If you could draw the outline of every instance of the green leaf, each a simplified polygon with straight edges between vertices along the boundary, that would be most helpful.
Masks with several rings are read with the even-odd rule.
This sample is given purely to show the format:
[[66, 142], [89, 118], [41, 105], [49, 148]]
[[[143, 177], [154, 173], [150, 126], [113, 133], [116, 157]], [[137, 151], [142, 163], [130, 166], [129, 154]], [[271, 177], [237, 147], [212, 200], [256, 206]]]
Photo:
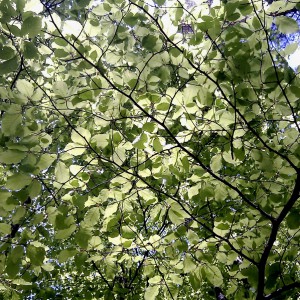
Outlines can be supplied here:
[[21, 106], [16, 104], [12, 104], [9, 108], [4, 114], [2, 118], [1, 129], [2, 129], [2, 133], [6, 136], [14, 136], [17, 132], [19, 129], [22, 122], [21, 107]]
[[39, 54], [37, 49], [33, 42], [24, 41], [24, 47], [23, 54], [25, 59], [32, 59], [37, 58]]
[[90, 131], [84, 128], [80, 127], [79, 127], [74, 130], [72, 130], [71, 137], [72, 141], [77, 144], [81, 145], [85, 145], [86, 143], [90, 141], [91, 137], [91, 135]]
[[54, 82], [52, 86], [53, 90], [56, 95], [64, 97], [68, 96], [68, 87], [66, 83], [62, 81], [56, 81], [58, 82]]
[[136, 232], [135, 228], [134, 228], [127, 226], [122, 226], [122, 237], [126, 238], [127, 239], [131, 239], [135, 238], [136, 234]]
[[17, 246], [12, 250], [11, 254], [13, 261], [16, 262], [21, 259], [24, 255], [24, 250], [23, 246]]
[[86, 150], [86, 147], [82, 145], [73, 143], [68, 143], [70, 144], [67, 144], [64, 150], [69, 154], [74, 156], [78, 156], [83, 154]]
[[26, 210], [23, 206], [19, 206], [16, 210], [12, 218], [12, 222], [15, 224], [21, 223], [20, 222], [25, 215], [26, 214]]
[[257, 288], [258, 280], [258, 271], [256, 266], [250, 265], [249, 267], [241, 270], [241, 274], [244, 276], [248, 277], [248, 281], [253, 287]]
[[148, 138], [147, 134], [143, 133], [133, 142], [133, 146], [139, 149], [141, 149], [141, 150], [146, 148], [146, 145], [144, 145], [148, 142]]
[[102, 241], [101, 240], [99, 236], [92, 236], [92, 237], [89, 241], [89, 248], [92, 249], [96, 249], [100, 250], [103, 249]]
[[91, 1], [92, 0], [76, 0], [77, 5], [81, 8], [83, 8], [87, 6], [88, 6]]
[[9, 277], [11, 278], [15, 278], [18, 273], [20, 270], [20, 261], [15, 262], [11, 259], [9, 259], [6, 264], [6, 268], [5, 270]]
[[211, 163], [211, 170], [214, 172], [218, 172], [222, 167], [222, 159], [221, 155], [216, 155], [212, 158]]
[[278, 27], [278, 29], [281, 33], [288, 34], [294, 33], [298, 31], [299, 31], [299, 27], [297, 21], [293, 19], [290, 17], [283, 16], [279, 16], [275, 18], [275, 23]]
[[161, 143], [159, 138], [155, 138], [153, 141], [153, 147], [156, 152], [161, 152], [163, 149], [163, 147]]
[[154, 132], [154, 130], [155, 130], [157, 126], [156, 123], [152, 122], [148, 122], [143, 125], [143, 130], [144, 130], [150, 133]]
[[56, 49], [54, 52], [56, 57], [61, 58], [65, 58], [69, 56], [69, 53], [62, 49]]
[[42, 25], [42, 22], [40, 17], [36, 16], [29, 16], [29, 17], [25, 19], [22, 25], [21, 32], [23, 36], [27, 34], [29, 38], [32, 38], [36, 36], [40, 33]]
[[115, 204], [108, 205], [105, 210], [104, 217], [105, 218], [107, 218], [111, 216], [117, 211], [118, 207], [118, 203], [113, 203]]
[[97, 147], [101, 148], [101, 149], [106, 147], [109, 143], [109, 135], [107, 134], [97, 134], [95, 135], [91, 138], [91, 142], [92, 144], [96, 144], [97, 146]]
[[169, 210], [168, 215], [170, 220], [173, 224], [178, 225], [182, 224], [184, 221], [184, 219], [180, 213], [177, 213], [177, 212], [173, 210]]
[[181, 20], [184, 13], [184, 11], [182, 7], [177, 7], [175, 11], [175, 21], [178, 22]]
[[165, 4], [166, 0], [154, 0], [155, 3], [160, 6]]
[[[190, 282], [193, 289], [193, 290], [198, 291], [200, 289], [201, 285], [201, 281], [200, 279], [203, 279], [197, 274], [201, 274], [201, 271], [200, 273], [199, 269], [202, 270], [198, 267], [197, 266], [196, 270], [195, 270], [189, 274], [189, 282]], [[199, 276], [200, 278], [199, 280]]]
[[287, 45], [285, 49], [284, 50], [285, 55], [290, 55], [294, 53], [298, 48], [298, 43], [292, 43], [288, 45]]
[[90, 231], [86, 229], [80, 229], [75, 235], [75, 240], [76, 242], [81, 248], [86, 249], [88, 248], [88, 243], [92, 235]]
[[42, 186], [40, 182], [36, 179], [33, 179], [33, 180], [29, 186], [28, 189], [29, 196], [32, 198], [34, 198], [40, 195], [40, 194], [42, 190]]
[[110, 256], [108, 256], [105, 260], [104, 262], [106, 266], [106, 274], [107, 278], [111, 279], [115, 277], [117, 271], [116, 264], [116, 259]]
[[57, 239], [65, 239], [71, 236], [71, 234], [76, 230], [77, 226], [74, 224], [73, 223], [70, 227], [65, 229], [59, 230], [56, 232], [55, 237]]
[[6, 46], [0, 48], [0, 59], [7, 60], [11, 59], [14, 55], [15, 53], [13, 48]]
[[142, 46], [146, 49], [150, 51], [156, 51], [154, 50], [158, 40], [157, 37], [156, 37], [152, 35], [149, 35], [145, 36], [142, 40]]
[[178, 285], [182, 285], [183, 281], [183, 280], [179, 274], [170, 274], [169, 276], [171, 280], [172, 283]]
[[295, 210], [292, 210], [288, 215], [286, 219], [287, 225], [290, 229], [298, 229], [300, 226], [300, 222], [299, 211]]
[[58, 259], [60, 263], [66, 262], [69, 258], [74, 257], [77, 252], [77, 250], [73, 249], [64, 249], [66, 250], [62, 250], [59, 254]]
[[9, 224], [1, 223], [0, 224], [0, 232], [6, 235], [6, 234], [10, 234], [11, 232], [11, 226]]
[[181, 160], [184, 170], [186, 173], [189, 173], [190, 168], [190, 164], [189, 160], [187, 156], [184, 156]]
[[59, 161], [56, 166], [55, 168], [55, 172], [56, 180], [60, 183], [64, 183], [68, 181], [69, 179], [69, 170], [65, 164], [63, 162]]
[[189, 214], [185, 212], [181, 206], [177, 203], [176, 202], [172, 202], [171, 206], [169, 210], [168, 215], [172, 223], [178, 225], [182, 224], [185, 220], [185, 218], [189, 218], [190, 216]]
[[4, 75], [5, 74], [16, 71], [19, 66], [19, 63], [18, 58], [19, 57], [15, 56], [14, 57], [10, 59], [0, 63], [0, 75]]
[[138, 14], [134, 14], [131, 12], [129, 12], [129, 14], [128, 12], [124, 18], [124, 22], [130, 26], [132, 26], [136, 25], [139, 20], [139, 16]]
[[229, 15], [229, 13], [226, 17], [226, 20], [231, 21], [235, 21], [239, 19], [240, 18], [240, 14], [236, 12], [237, 13], [233, 13]]
[[33, 265], [37, 266], [41, 266], [43, 263], [45, 257], [45, 253], [46, 253], [44, 248], [42, 247], [36, 247], [32, 245], [28, 245], [26, 249], [26, 254], [27, 256], [30, 260]]
[[101, 16], [108, 15], [109, 11], [110, 13], [111, 7], [106, 3], [102, 3], [100, 4], [93, 9], [93, 14], [94, 12], [97, 16]]
[[68, 20], [64, 21], [62, 33], [65, 35], [68, 35], [79, 36], [82, 31], [82, 24], [77, 21], [73, 20]]
[[220, 287], [223, 283], [223, 278], [222, 274], [217, 266], [211, 265], [206, 267], [205, 266], [205, 271], [206, 277], [211, 284], [216, 287]]
[[48, 263], [46, 264], [44, 264], [40, 267], [43, 267], [41, 268], [48, 272], [50, 272], [54, 270], [54, 266], [52, 264]]
[[16, 174], [15, 174], [7, 178], [6, 187], [8, 189], [15, 190], [19, 190], [28, 185], [31, 183], [32, 179], [29, 174], [20, 173]]
[[167, 111], [169, 109], [170, 105], [170, 103], [168, 102], [161, 102], [157, 105], [157, 109], [163, 111]]
[[25, 285], [29, 286], [33, 284], [30, 282], [25, 281], [24, 279], [20, 278], [21, 279], [16, 279], [12, 280], [12, 284], [19, 285]]
[[26, 156], [26, 152], [22, 152], [17, 150], [7, 150], [7, 151], [0, 153], [0, 161], [1, 163], [10, 164], [16, 164], [22, 161]]
[[32, 84], [28, 81], [23, 79], [19, 79], [16, 84], [16, 86], [19, 92], [25, 96], [27, 97], [31, 97], [32, 96], [34, 92], [34, 88]]
[[183, 269], [185, 273], [189, 273], [194, 270], [195, 270], [196, 266], [195, 262], [193, 260], [190, 255], [187, 255], [184, 260], [184, 264], [183, 262], [184, 267]]
[[97, 207], [93, 207], [88, 210], [84, 218], [84, 226], [89, 227], [94, 225], [98, 223], [100, 216], [99, 208]]
[[151, 284], [155, 284], [160, 283], [162, 279], [161, 276], [157, 275], [158, 276], [155, 276], [149, 279], [148, 282]]
[[52, 164], [56, 157], [56, 155], [54, 154], [44, 153], [46, 154], [42, 154], [38, 163], [37, 162], [37, 166], [40, 170], [44, 170], [50, 167], [51, 163]]
[[150, 286], [146, 288], [144, 298], [146, 300], [155, 300], [159, 293], [160, 287], [159, 285], [154, 285], [156, 286]]

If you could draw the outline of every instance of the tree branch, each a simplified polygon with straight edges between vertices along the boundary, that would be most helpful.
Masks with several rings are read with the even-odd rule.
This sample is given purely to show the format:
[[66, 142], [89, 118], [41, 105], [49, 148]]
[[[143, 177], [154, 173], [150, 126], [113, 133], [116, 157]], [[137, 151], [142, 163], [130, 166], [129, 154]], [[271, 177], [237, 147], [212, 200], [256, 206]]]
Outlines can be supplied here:
[[291, 209], [299, 197], [300, 191], [300, 172], [298, 173], [293, 192], [289, 200], [286, 204], [277, 218], [272, 224], [272, 228], [270, 236], [260, 260], [258, 266], [258, 277], [257, 300], [264, 299], [265, 276], [265, 270], [266, 264], [270, 254], [272, 248], [276, 240], [280, 225]]
[[289, 290], [297, 288], [298, 290], [300, 287], [300, 282], [294, 282], [294, 283], [287, 285], [286, 285], [274, 292], [264, 297], [264, 299], [269, 300], [279, 296], [285, 292], [289, 291]]
[[103, 275], [102, 273], [93, 260], [92, 259], [92, 264], [93, 266], [97, 271], [102, 279], [107, 285], [112, 292], [113, 288], [108, 281]]
[[13, 82], [12, 82], [10, 87], [11, 91], [13, 89], [16, 82], [20, 75], [23, 70], [23, 61], [24, 59], [22, 55], [21, 57], [20, 66], [18, 71], [16, 75], [13, 80]]
[[280, 16], [285, 16], [290, 13], [298, 13], [299, 11], [296, 7], [294, 8], [289, 10], [277, 12], [270, 13], [266, 13], [266, 15], [275, 17]]

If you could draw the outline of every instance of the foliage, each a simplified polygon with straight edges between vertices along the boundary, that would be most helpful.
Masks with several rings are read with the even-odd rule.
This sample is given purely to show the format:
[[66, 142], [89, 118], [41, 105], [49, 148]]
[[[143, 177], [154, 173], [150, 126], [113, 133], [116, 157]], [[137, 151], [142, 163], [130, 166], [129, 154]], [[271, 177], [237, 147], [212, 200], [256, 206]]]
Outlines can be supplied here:
[[[300, 77], [286, 63], [287, 56], [296, 50], [298, 45], [290, 46], [278, 53], [270, 45], [271, 29], [273, 22], [282, 34], [298, 32], [297, 22], [283, 14], [287, 11], [300, 9], [296, 2], [276, 1], [267, 8], [251, 0], [202, 3], [188, 11], [177, 1], [106, 0], [94, 2], [89, 0], [64, 1], [46, 0], [1, 0], [0, 5], [0, 89], [1, 101], [0, 160], [1, 164], [0, 215], [0, 266], [2, 299], [221, 299], [222, 295], [228, 299], [296, 299], [299, 294], [299, 235], [300, 152], [299, 139]], [[192, 30], [182, 31], [182, 23], [188, 24]]]

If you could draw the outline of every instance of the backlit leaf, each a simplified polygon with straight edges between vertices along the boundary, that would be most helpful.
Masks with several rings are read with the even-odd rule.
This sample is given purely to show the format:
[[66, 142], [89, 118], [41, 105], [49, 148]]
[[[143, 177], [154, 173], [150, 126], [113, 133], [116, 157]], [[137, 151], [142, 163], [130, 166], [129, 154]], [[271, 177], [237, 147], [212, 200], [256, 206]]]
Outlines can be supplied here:
[[84, 145], [89, 141], [91, 137], [91, 134], [87, 129], [80, 127], [73, 130], [71, 136], [72, 141], [77, 144]]
[[152, 300], [156, 299], [156, 298], [159, 293], [160, 286], [158, 285], [154, 285], [156, 286], [150, 286], [146, 288], [144, 298], [146, 300]]
[[31, 97], [33, 95], [34, 89], [33, 85], [29, 82], [25, 80], [21, 79], [17, 81], [16, 86], [19, 92], [24, 95], [28, 97]]
[[223, 278], [222, 274], [218, 268], [218, 267], [211, 265], [206, 267], [205, 270], [206, 277], [210, 283], [214, 286], [220, 287], [223, 283]]
[[293, 19], [290, 17], [283, 16], [279, 16], [275, 18], [275, 23], [278, 27], [278, 28], [281, 33], [288, 34], [293, 33], [298, 31], [299, 29], [298, 23]]
[[139, 149], [144, 149], [146, 146], [147, 141], [148, 143], [148, 136], [144, 133], [143, 133], [133, 142], [133, 146]]
[[216, 155], [212, 158], [211, 163], [211, 168], [213, 172], [218, 172], [222, 167], [222, 157], [220, 155]]
[[56, 180], [61, 183], [65, 183], [66, 182], [69, 180], [69, 170], [66, 165], [62, 162], [58, 162], [55, 168], [55, 170]]

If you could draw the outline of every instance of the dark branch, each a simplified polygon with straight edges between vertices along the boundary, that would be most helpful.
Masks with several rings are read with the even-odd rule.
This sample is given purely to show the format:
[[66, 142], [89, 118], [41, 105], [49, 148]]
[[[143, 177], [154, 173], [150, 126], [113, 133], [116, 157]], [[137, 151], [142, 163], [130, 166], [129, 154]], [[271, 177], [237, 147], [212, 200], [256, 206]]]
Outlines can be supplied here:
[[271, 299], [272, 299], [279, 296], [285, 292], [290, 291], [288, 290], [296, 289], [294, 288], [299, 289], [300, 287], [300, 282], [294, 282], [294, 283], [287, 285], [286, 285], [274, 292], [264, 297], [264, 299], [268, 300]]
[[270, 236], [260, 260], [258, 267], [258, 277], [257, 300], [263, 299], [264, 290], [265, 284], [265, 270], [266, 264], [270, 254], [272, 248], [276, 240], [279, 229], [282, 222], [289, 212], [299, 197], [300, 191], [300, 173], [299, 173], [296, 180], [293, 192], [289, 200], [282, 210], [277, 219], [273, 222]]
[[14, 79], [10, 87], [11, 90], [14, 88], [15, 84], [24, 68], [23, 67], [23, 56], [21, 56], [20, 66], [18, 71], [15, 77], [14, 78]]
[[103, 275], [99, 268], [97, 266], [93, 260], [92, 263], [93, 266], [99, 274], [102, 279], [107, 285], [112, 292], [113, 288], [108, 281]]

